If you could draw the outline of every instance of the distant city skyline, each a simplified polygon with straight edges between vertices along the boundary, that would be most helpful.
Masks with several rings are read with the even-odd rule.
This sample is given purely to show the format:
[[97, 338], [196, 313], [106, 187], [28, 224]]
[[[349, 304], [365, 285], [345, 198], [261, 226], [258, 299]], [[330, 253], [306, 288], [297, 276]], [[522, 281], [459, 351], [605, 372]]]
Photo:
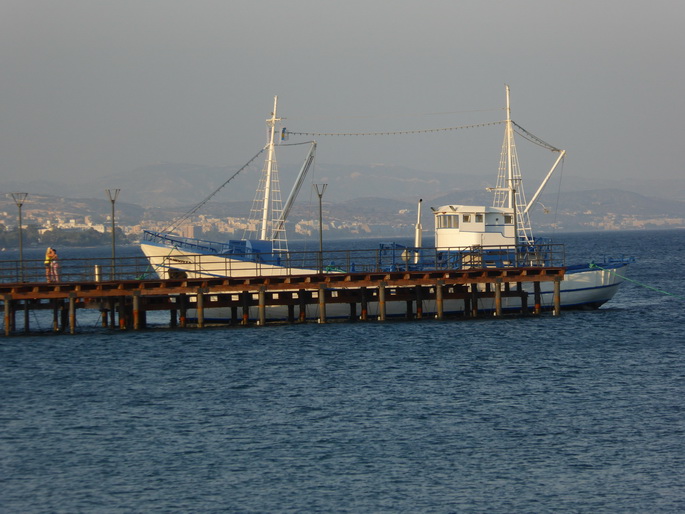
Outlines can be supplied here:
[[[46, 179], [54, 181], [98, 180], [161, 162], [191, 163], [206, 166], [240, 166], [265, 144], [265, 122], [277, 94], [284, 127], [294, 131], [329, 132], [409, 131], [496, 121], [504, 119], [504, 84], [512, 87], [512, 117], [535, 135], [569, 152], [563, 173], [584, 177], [669, 179], [683, 177], [678, 151], [683, 138], [682, 51], [685, 41], [680, 25], [685, 7], [677, 2], [523, 0], [515, 3], [468, 1], [350, 0], [346, 2], [249, 0], [184, 2], [179, 0], [117, 1], [63, 0], [5, 0], [0, 33], [1, 90], [0, 191], [11, 181]], [[433, 172], [495, 176], [502, 136], [501, 125], [479, 129], [400, 136], [317, 137], [319, 162], [346, 165], [392, 164]], [[554, 158], [519, 141], [523, 172], [534, 184], [546, 171]]]

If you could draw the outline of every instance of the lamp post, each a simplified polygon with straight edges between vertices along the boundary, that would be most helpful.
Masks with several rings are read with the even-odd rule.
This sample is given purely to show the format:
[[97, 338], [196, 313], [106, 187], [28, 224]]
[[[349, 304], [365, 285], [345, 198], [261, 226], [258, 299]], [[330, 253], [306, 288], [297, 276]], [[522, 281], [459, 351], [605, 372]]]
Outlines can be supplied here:
[[23, 283], [24, 280], [24, 271], [23, 248], [23, 233], [22, 210], [22, 206], [26, 199], [29, 193], [20, 192], [10, 193], [18, 207], [18, 218], [19, 240], [19, 247], [20, 269], [20, 278]]
[[115, 203], [119, 194], [120, 189], [106, 189], [107, 194], [111, 203], [111, 221], [112, 251], [111, 274], [111, 280], [115, 280], [115, 258], [116, 254], [115, 247]]
[[323, 253], [322, 222], [322, 198], [328, 184], [314, 184], [319, 200], [319, 272], [323, 273]]

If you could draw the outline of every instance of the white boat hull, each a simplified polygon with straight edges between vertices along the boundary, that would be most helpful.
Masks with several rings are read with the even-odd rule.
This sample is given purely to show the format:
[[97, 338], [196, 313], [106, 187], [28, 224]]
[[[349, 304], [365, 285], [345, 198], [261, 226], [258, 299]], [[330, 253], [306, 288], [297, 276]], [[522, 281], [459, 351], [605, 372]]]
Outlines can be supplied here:
[[151, 265], [155, 273], [162, 279], [177, 278], [207, 278], [226, 277], [237, 278], [261, 276], [272, 276], [316, 274], [316, 269], [298, 267], [284, 259], [282, 264], [274, 264], [244, 260], [216, 254], [204, 254], [192, 253], [176, 247], [142, 242], [141, 248]]
[[[567, 273], [560, 285], [561, 309], [595, 309], [607, 302], [615, 295], [623, 281], [621, 274], [628, 264], [622, 264], [609, 269], [585, 269]], [[393, 288], [388, 288], [386, 295], [386, 317], [402, 318], [407, 316], [407, 306], [405, 301], [393, 301]], [[350, 319], [351, 309], [349, 303], [326, 303], [326, 320]], [[552, 310], [554, 303], [553, 282], [540, 282], [540, 307], [544, 310]], [[231, 308], [206, 308], [205, 313], [206, 322], [231, 320]], [[266, 317], [267, 321], [282, 321], [288, 319], [288, 306], [266, 306]], [[465, 309], [464, 301], [460, 299], [444, 299], [443, 310], [446, 315], [456, 315], [463, 314]], [[502, 296], [502, 311], [514, 313], [520, 312], [522, 307], [520, 298]], [[437, 314], [436, 300], [422, 300], [422, 317], [432, 317]], [[478, 298], [478, 312], [495, 312], [495, 304], [493, 298]], [[522, 289], [528, 293], [528, 309], [534, 309], [534, 283], [524, 283]], [[307, 305], [306, 318], [310, 320], [317, 320], [319, 316], [319, 306], [315, 304]], [[368, 317], [373, 318], [379, 315], [377, 302], [374, 297], [368, 303]], [[252, 306], [249, 310], [249, 319], [253, 321], [259, 318], [258, 306]], [[192, 319], [197, 316], [195, 310], [190, 308], [187, 316]], [[353, 311], [358, 316], [362, 309], [358, 303]], [[266, 270], [274, 276], [277, 269]], [[479, 291], [484, 291], [484, 285], [479, 284]], [[416, 311], [415, 303], [412, 308]]]

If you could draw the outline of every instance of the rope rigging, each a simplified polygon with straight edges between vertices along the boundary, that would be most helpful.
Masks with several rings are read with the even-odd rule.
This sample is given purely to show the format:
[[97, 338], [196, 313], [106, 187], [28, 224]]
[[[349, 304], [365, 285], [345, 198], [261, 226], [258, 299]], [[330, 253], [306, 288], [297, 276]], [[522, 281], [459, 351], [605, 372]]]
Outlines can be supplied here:
[[683, 296], [660, 289], [638, 281], [625, 276], [618, 273], [614, 270], [603, 267], [593, 263], [590, 263], [590, 268], [596, 268], [608, 271], [613, 274], [625, 280], [647, 289], [677, 298], [681, 300], [685, 300]]
[[[496, 121], [450, 127], [396, 131], [368, 132], [315, 132], [293, 131], [283, 128], [281, 133], [282, 141], [287, 140], [289, 135], [303, 136], [389, 136], [444, 132], [506, 124], [506, 120]], [[215, 195], [255, 161], [268, 147], [265, 146], [221, 185], [203, 200], [166, 228], [164, 232], [173, 231], [210, 201]], [[563, 151], [545, 142], [516, 123], [511, 121], [517, 133], [526, 140], [554, 152]], [[311, 141], [295, 143], [282, 143], [278, 146], [294, 146], [314, 143]]]
[[[361, 132], [311, 132], [283, 130], [283, 135], [286, 137], [290, 135], [305, 136], [383, 136], [405, 135], [451, 131], [497, 125], [506, 123], [506, 119], [498, 121], [452, 127], [428, 129], [420, 129], [401, 131]], [[523, 138], [537, 145], [554, 152], [561, 152], [561, 149], [557, 148], [531, 133], [517, 123], [512, 121], [515, 131]]]
[[561, 150], [547, 143], [543, 140], [534, 135], [516, 123], [517, 122], [511, 121], [512, 125], [514, 125], [516, 133], [525, 139], [535, 144], [554, 152], [561, 152]]
[[502, 120], [503, 121], [488, 122], [484, 123], [452, 127], [429, 129], [421, 129], [402, 131], [368, 132], [352, 133], [354, 132], [344, 133], [322, 132], [299, 132], [286, 130], [284, 133], [288, 135], [313, 136], [381, 136], [402, 135], [439, 132], [482, 127], [502, 124], [506, 122]]
[[202, 201], [186, 213], [161, 232], [170, 232], [176, 228], [200, 209], [222, 189], [248, 167], [268, 148], [265, 146], [244, 165], [239, 169], [220, 186], [216, 189]]

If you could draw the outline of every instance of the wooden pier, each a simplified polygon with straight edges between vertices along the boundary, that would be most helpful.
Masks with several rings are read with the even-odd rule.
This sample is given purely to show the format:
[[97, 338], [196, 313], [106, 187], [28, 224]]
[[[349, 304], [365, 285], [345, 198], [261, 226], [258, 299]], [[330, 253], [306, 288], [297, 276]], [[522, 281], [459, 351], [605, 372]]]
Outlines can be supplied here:
[[[347, 304], [345, 319], [385, 321], [388, 317], [388, 304], [393, 303], [393, 313], [398, 311], [396, 302], [404, 302], [403, 317], [407, 319], [421, 319], [428, 316], [423, 307], [426, 302], [434, 302], [431, 317], [444, 319], [444, 303], [457, 298], [463, 302], [462, 317], [503, 316], [502, 298], [513, 297], [519, 298], [520, 314], [537, 314], [541, 313], [540, 282], [554, 282], [554, 315], [560, 314], [560, 284], [564, 276], [564, 267], [526, 267], [518, 268], [352, 273], [240, 278], [158, 279], [48, 283], [22, 283], [0, 284], [0, 301], [4, 309], [4, 332], [6, 336], [31, 332], [29, 311], [49, 309], [53, 311], [52, 329], [56, 332], [75, 333], [77, 328], [77, 314], [80, 309], [99, 309], [103, 328], [138, 331], [147, 327], [146, 313], [152, 311], [168, 311], [170, 328], [203, 327], [210, 325], [266, 325], [270, 320], [266, 312], [278, 305], [286, 313], [283, 322], [304, 322], [311, 319], [323, 324], [330, 320], [326, 313], [334, 307], [339, 314], [341, 304]], [[207, 318], [208, 310], [220, 308], [231, 314], [220, 320]], [[522, 285], [528, 282], [534, 283], [533, 294], [524, 291]], [[307, 306], [315, 306], [316, 318], [307, 317]], [[23, 328], [17, 324], [17, 318], [23, 312]], [[193, 322], [189, 322], [188, 313], [191, 308], [195, 315]], [[375, 307], [373, 316], [369, 314], [371, 304]]]

